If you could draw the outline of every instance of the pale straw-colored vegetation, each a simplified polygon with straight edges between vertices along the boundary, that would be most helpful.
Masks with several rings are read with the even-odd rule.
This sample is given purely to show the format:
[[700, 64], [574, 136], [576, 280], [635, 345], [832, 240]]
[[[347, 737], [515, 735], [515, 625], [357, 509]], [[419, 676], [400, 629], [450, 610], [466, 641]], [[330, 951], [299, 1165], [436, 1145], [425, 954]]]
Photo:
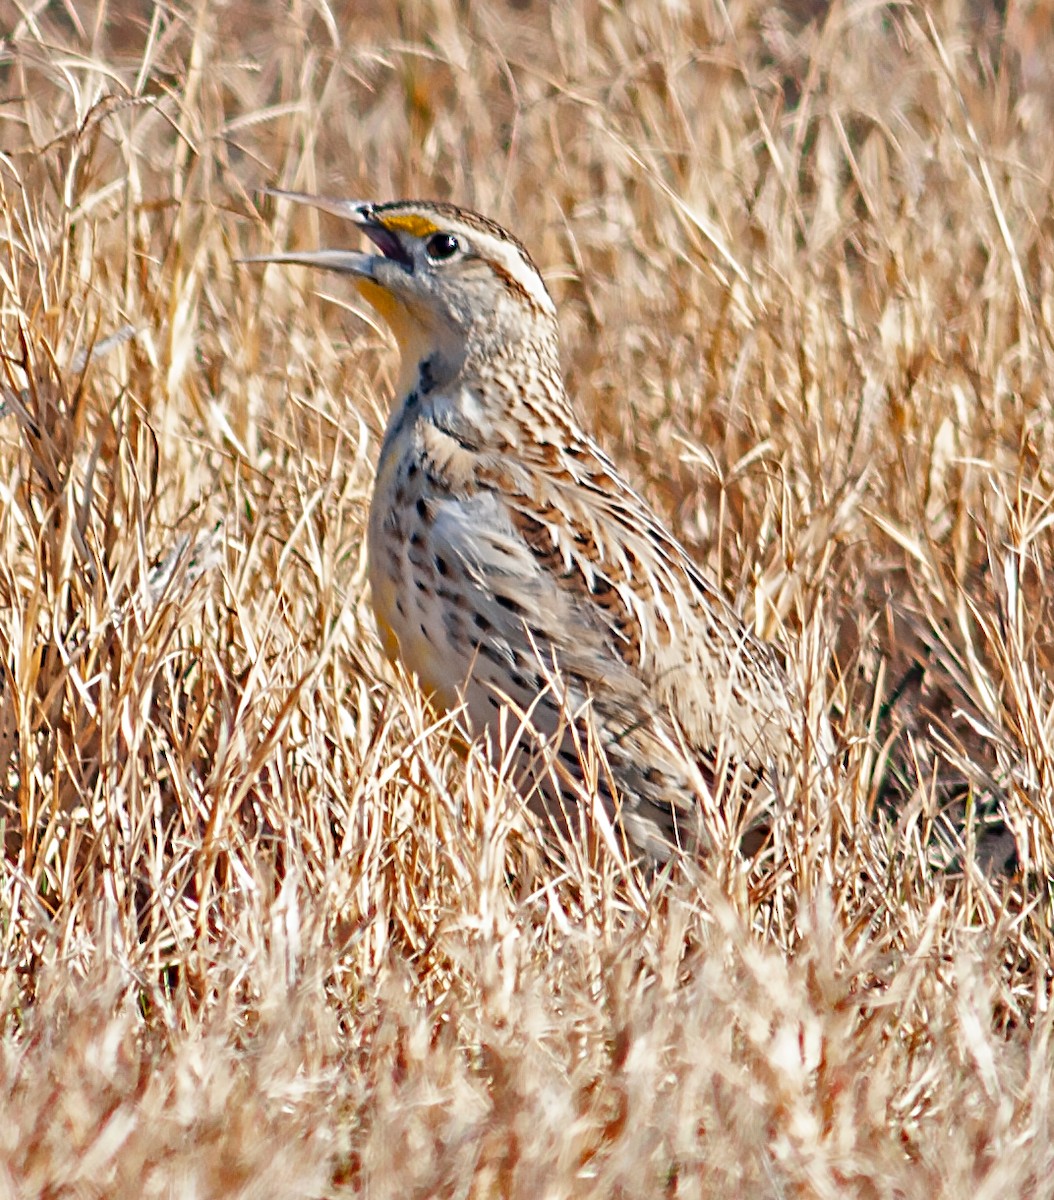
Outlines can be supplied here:
[[[1053, 569], [1054, 37], [1047, 3], [560, 2], [177, 0], [172, 4], [0, 0], [0, 773], [0, 1195], [14, 1197], [997, 1197], [1054, 1195], [1054, 1060], [1051, 1049], [1054, 750], [1050, 573]], [[390, 341], [339, 278], [236, 263], [241, 256], [346, 237], [338, 221], [258, 196], [269, 185], [368, 198], [445, 197], [487, 212], [523, 237], [561, 305], [567, 374], [582, 416], [749, 619], [778, 645], [835, 726], [840, 755], [828, 779], [800, 779], [777, 853], [748, 871], [731, 828], [702, 869], [633, 877], [587, 838], [559, 848], [523, 814], [501, 768], [465, 748], [381, 652], [368, 605], [362, 531], [395, 362]]]

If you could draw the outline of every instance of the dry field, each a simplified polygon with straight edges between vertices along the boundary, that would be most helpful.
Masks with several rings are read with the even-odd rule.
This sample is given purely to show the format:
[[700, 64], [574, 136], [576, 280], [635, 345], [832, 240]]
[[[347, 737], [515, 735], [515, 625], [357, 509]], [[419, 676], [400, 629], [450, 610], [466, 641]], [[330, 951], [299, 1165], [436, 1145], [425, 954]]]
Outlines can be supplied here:
[[[1049, 595], [1054, 564], [1054, 17], [1048, 4], [818, 2], [327, 0], [0, 0], [0, 823], [0, 1197], [980, 1197], [1053, 1196], [1054, 656]], [[494, 215], [527, 242], [560, 304], [567, 373], [582, 416], [748, 617], [831, 714], [841, 752], [830, 779], [802, 779], [775, 853], [751, 866], [714, 812], [719, 851], [701, 869], [640, 877], [582, 838], [559, 849], [523, 813], [500, 768], [469, 752], [381, 653], [367, 597], [362, 529], [395, 363], [391, 342], [339, 278], [237, 263], [240, 256], [341, 238], [338, 222], [258, 195], [266, 185], [370, 198], [446, 197]]]

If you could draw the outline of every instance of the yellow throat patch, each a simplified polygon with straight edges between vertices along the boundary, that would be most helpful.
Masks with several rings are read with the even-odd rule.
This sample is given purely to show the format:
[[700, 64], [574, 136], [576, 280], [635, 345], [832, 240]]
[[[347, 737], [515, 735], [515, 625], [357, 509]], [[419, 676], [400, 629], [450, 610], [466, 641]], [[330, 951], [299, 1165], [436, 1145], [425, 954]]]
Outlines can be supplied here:
[[388, 325], [398, 345], [400, 352], [400, 368], [395, 383], [395, 396], [400, 400], [409, 390], [417, 376], [418, 362], [432, 349], [432, 331], [426, 320], [422, 320], [422, 314], [411, 312], [402, 301], [374, 281], [366, 279], [355, 279], [354, 285], [359, 293], [378, 313]]

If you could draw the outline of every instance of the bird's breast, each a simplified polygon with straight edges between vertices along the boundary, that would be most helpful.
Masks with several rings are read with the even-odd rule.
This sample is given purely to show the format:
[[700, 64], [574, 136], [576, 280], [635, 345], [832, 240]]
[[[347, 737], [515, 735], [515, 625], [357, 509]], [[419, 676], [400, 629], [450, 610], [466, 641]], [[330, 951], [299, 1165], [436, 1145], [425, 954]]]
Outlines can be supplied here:
[[413, 672], [441, 708], [450, 709], [459, 703], [458, 690], [467, 673], [463, 649], [451, 641], [449, 613], [459, 600], [450, 577], [450, 568], [435, 544], [435, 521], [441, 508], [457, 500], [440, 489], [429, 467], [425, 436], [411, 406], [404, 403], [392, 419], [382, 447], [368, 525], [368, 563], [373, 607], [386, 653]]

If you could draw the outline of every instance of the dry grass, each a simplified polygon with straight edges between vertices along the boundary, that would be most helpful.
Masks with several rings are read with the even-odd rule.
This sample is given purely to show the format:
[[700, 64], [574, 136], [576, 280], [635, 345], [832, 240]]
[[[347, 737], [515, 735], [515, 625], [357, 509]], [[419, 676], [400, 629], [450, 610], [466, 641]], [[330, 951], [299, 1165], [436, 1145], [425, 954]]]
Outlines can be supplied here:
[[[1052, 298], [1054, 294], [1054, 40], [1048, 6], [842, 3], [402, 3], [0, 3], [0, 325], [6, 409], [0, 424], [0, 1015], [0, 1193], [14, 1197], [635, 1196], [1054, 1196], [1054, 1071], [1050, 1041], [1054, 819]], [[729, 845], [704, 874], [634, 879], [577, 846], [557, 856], [479, 755], [462, 760], [409, 681], [384, 664], [366, 602], [362, 530], [394, 356], [339, 281], [236, 265], [238, 255], [341, 236], [329, 220], [255, 199], [263, 184], [380, 198], [423, 193], [475, 205], [513, 227], [544, 266], [561, 307], [568, 373], [583, 415], [755, 623], [826, 693], [843, 752], [836, 779], [806, 786], [776, 868], [748, 875]], [[1013, 836], [1009, 869], [991, 866], [1007, 848], [985, 830], [993, 819]]]

